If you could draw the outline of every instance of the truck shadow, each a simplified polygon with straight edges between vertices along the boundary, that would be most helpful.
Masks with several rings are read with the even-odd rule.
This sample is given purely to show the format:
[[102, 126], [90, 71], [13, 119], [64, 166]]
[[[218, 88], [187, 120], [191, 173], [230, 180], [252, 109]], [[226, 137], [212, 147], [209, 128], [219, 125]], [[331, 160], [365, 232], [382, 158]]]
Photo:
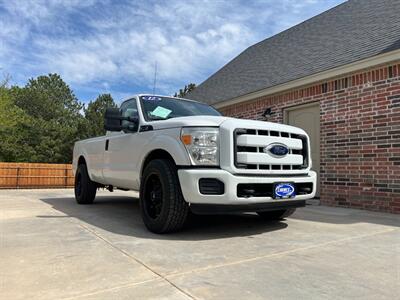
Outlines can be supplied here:
[[207, 216], [192, 215], [187, 225], [182, 231], [174, 233], [162, 235], [153, 234], [146, 229], [141, 218], [138, 199], [127, 196], [98, 196], [93, 205], [77, 205], [73, 197], [61, 198], [43, 198], [42, 201], [52, 206], [52, 208], [58, 211], [62, 215], [39, 215], [38, 218], [75, 218], [91, 226], [117, 234], [132, 236], [143, 238], [167, 240], [203, 240], [245, 236], [250, 236], [283, 229], [287, 227], [287, 223], [274, 221], [270, 222], [261, 219], [255, 214], [238, 214]]

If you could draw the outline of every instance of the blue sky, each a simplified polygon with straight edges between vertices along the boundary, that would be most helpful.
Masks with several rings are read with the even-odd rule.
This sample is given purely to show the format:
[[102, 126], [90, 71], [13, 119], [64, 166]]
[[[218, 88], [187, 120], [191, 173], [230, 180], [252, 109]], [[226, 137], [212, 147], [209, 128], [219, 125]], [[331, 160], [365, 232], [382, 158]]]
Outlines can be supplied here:
[[154, 65], [157, 60], [157, 94], [172, 94], [189, 82], [200, 83], [249, 46], [301, 22], [345, 1], [342, 0], [241, 0], [211, 0], [207, 1], [193, 0], [144, 1], [76, 0], [33, 1], [23, 0], [0, 0], [0, 74], [10, 74], [12, 79], [11, 84], [24, 85], [29, 78], [48, 73], [58, 73], [73, 89], [78, 98], [85, 102], [95, 98], [100, 93], [111, 93], [118, 102], [123, 98], [133, 94], [151, 92], [153, 87]]

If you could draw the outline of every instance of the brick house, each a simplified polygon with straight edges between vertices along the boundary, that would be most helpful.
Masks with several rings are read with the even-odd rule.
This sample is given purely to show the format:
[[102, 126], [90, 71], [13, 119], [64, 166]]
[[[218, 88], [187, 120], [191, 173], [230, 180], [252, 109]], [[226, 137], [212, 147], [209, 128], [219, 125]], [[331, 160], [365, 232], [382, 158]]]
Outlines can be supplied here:
[[188, 97], [209, 103], [228, 116], [287, 123], [304, 128], [310, 134], [313, 157], [313, 169], [319, 173], [318, 195], [322, 204], [400, 213], [400, 1], [384, 0], [350, 0], [285, 31], [251, 46], [202, 83]]

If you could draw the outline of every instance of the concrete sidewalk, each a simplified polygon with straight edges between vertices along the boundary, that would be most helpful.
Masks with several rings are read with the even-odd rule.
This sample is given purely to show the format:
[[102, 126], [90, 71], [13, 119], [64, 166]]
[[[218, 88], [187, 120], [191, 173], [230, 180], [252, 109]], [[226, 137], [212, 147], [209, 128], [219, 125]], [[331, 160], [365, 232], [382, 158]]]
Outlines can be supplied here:
[[372, 299], [397, 299], [400, 289], [400, 216], [347, 209], [313, 206], [298, 210], [293, 216], [282, 222], [265, 222], [253, 214], [194, 218], [185, 231], [167, 235], [156, 235], [148, 232], [142, 224], [136, 194], [129, 192], [100, 192], [94, 205], [78, 206], [73, 197], [73, 190], [0, 190], [0, 299], [245, 299], [340, 299], [349, 298]]

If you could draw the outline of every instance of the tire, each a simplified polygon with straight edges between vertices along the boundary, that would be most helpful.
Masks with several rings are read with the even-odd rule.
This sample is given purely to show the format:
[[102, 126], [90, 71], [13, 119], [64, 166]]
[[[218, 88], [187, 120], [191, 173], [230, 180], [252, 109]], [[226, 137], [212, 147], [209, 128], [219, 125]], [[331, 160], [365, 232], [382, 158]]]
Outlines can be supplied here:
[[180, 230], [184, 226], [188, 216], [189, 206], [185, 201], [182, 194], [175, 164], [169, 160], [165, 159], [155, 159], [148, 164], [145, 168], [142, 176], [140, 190], [140, 208], [143, 221], [146, 227], [152, 232], [161, 234]]
[[296, 208], [289, 208], [291, 209], [283, 210], [269, 211], [257, 212], [258, 215], [262, 218], [266, 220], [281, 220], [293, 214], [296, 210]]
[[91, 180], [88, 174], [86, 164], [79, 164], [75, 176], [75, 199], [78, 204], [92, 204], [95, 198], [97, 189], [97, 184]]

